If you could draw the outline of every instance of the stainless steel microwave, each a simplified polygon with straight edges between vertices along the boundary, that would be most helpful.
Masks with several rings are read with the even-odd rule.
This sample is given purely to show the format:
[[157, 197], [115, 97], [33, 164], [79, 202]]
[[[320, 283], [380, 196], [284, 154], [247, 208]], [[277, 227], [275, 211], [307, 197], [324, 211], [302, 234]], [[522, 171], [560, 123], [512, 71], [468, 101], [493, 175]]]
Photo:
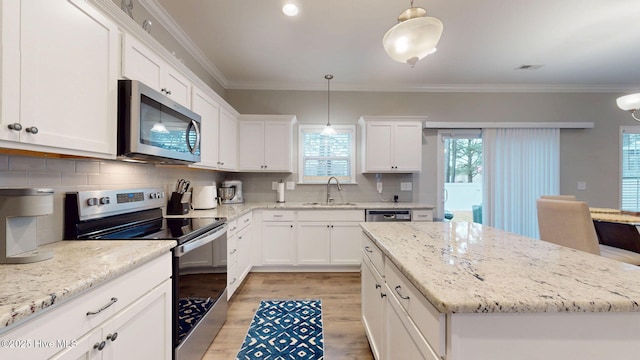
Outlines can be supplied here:
[[177, 164], [188, 164], [200, 161], [201, 124], [201, 117], [187, 108], [177, 103], [165, 95], [138, 81], [132, 80], [119, 80], [118, 87], [118, 157], [125, 160], [129, 159], [147, 162], [153, 162]]

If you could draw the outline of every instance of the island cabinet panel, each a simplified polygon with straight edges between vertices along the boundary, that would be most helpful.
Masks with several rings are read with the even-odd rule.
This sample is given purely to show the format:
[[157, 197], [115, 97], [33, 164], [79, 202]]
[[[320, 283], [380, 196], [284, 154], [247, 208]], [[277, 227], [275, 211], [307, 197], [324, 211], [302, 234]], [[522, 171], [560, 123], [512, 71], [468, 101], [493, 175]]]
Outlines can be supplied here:
[[640, 352], [640, 312], [628, 313], [604, 312], [600, 313], [551, 312], [547, 313], [500, 313], [482, 314], [476, 313], [450, 314], [451, 334], [452, 341], [449, 345], [447, 360], [467, 360], [558, 359], [600, 360], [605, 359], [627, 360], [638, 359]]
[[362, 311], [362, 322], [370, 344], [373, 355], [376, 360], [382, 359], [383, 346], [384, 342], [384, 317], [386, 291], [384, 287], [384, 281], [379, 273], [368, 257], [364, 254], [363, 258], [361, 271]]

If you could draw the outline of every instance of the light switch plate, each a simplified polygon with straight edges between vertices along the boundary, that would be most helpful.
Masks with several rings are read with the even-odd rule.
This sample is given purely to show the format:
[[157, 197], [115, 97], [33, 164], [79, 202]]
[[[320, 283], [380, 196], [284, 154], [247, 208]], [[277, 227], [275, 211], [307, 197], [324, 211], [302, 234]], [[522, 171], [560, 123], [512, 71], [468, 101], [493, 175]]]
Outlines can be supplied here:
[[287, 181], [286, 186], [287, 190], [295, 190], [295, 182], [291, 181]]
[[579, 181], [577, 184], [577, 189], [580, 190], [586, 190], [586, 182], [584, 181]]
[[412, 183], [410, 182], [401, 182], [401, 191], [411, 191], [412, 189]]

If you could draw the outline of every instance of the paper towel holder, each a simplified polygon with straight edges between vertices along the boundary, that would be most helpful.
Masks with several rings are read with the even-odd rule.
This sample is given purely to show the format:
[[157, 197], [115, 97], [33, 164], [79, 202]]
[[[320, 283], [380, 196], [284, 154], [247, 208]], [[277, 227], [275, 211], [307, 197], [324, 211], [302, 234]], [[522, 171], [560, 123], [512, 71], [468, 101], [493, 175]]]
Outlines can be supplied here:
[[282, 178], [278, 184], [277, 191], [277, 203], [285, 203], [284, 197], [285, 185]]

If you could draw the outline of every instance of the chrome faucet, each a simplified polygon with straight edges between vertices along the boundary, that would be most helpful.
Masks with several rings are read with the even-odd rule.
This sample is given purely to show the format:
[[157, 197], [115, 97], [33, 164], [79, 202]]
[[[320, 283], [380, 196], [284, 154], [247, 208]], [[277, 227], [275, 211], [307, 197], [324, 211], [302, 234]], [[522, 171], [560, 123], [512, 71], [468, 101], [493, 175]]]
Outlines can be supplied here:
[[334, 179], [336, 183], [338, 190], [341, 191], [341, 186], [337, 178], [333, 176], [329, 178], [327, 184], [327, 203], [329, 203], [335, 199], [333, 199], [331, 198], [330, 193], [330, 183], [332, 179]]

